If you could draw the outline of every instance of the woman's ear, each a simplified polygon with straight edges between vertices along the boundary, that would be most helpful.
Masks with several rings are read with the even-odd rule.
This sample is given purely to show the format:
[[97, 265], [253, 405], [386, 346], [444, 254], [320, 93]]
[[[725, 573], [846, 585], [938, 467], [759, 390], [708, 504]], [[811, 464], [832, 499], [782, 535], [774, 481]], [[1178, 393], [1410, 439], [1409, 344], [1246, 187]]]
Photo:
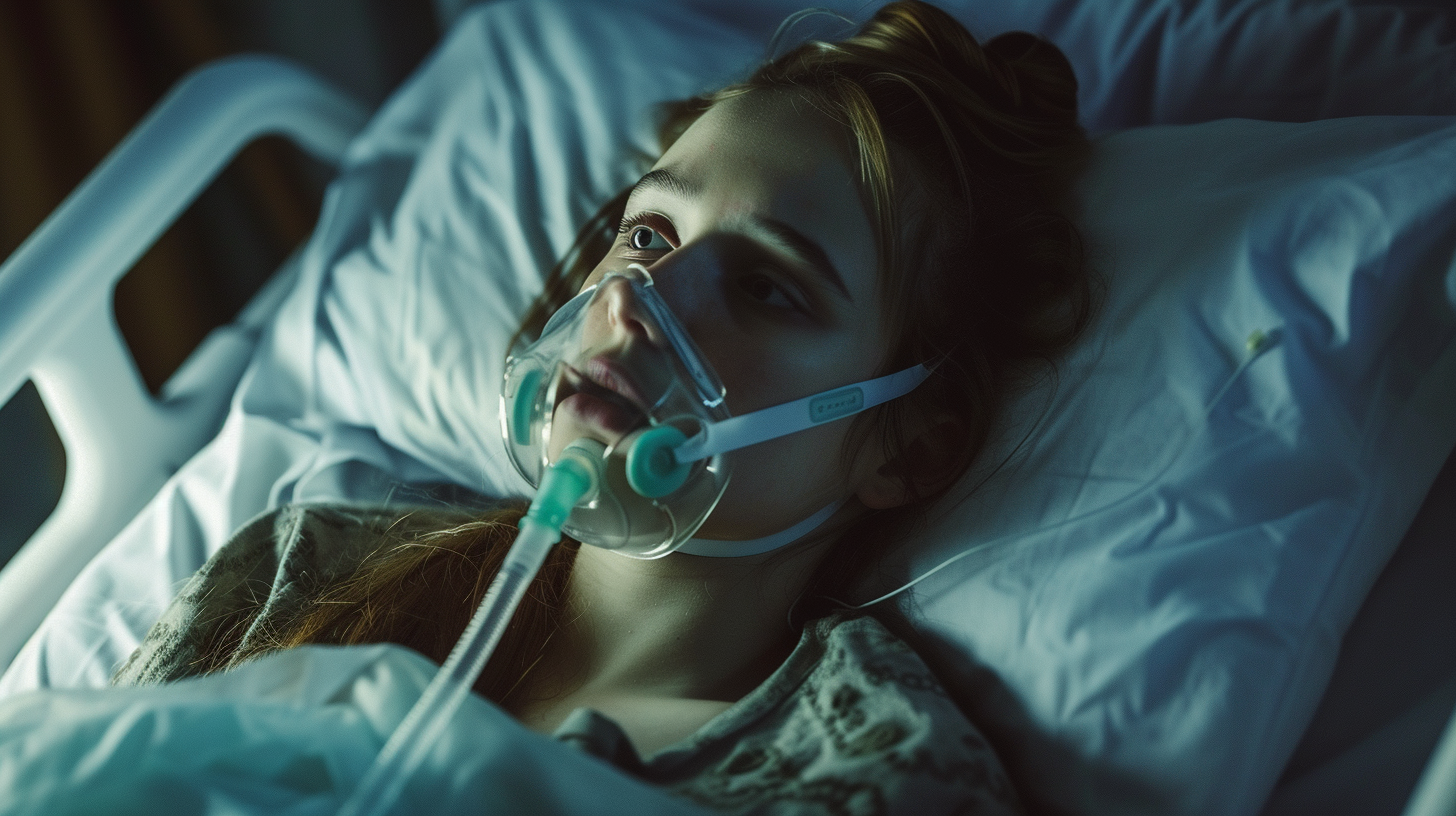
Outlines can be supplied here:
[[910, 501], [911, 497], [903, 479], [889, 474], [890, 465], [883, 466], [857, 490], [856, 496], [862, 504], [871, 509], [880, 510], [901, 506]]
[[942, 413], [910, 439], [898, 456], [892, 460], [881, 462], [861, 483], [855, 495], [866, 507], [878, 510], [899, 507], [913, 500], [916, 494], [925, 495], [946, 486], [946, 482], [959, 474], [954, 470], [961, 457], [957, 455], [966, 442], [966, 431], [963, 421], [948, 413]]

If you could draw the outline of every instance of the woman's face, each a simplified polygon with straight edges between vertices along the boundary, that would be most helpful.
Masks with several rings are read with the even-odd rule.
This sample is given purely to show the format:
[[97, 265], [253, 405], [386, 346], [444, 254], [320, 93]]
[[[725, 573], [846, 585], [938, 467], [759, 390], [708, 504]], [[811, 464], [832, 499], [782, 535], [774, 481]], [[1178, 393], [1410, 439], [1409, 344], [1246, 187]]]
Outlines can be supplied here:
[[[718, 102], [691, 126], [631, 192], [621, 231], [610, 251], [584, 283], [589, 286], [635, 262], [649, 269], [658, 290], [717, 372], [727, 390], [726, 404], [735, 416], [874, 377], [886, 350], [877, 277], [875, 234], [849, 167], [843, 130], [807, 104], [784, 94], [755, 93]], [[846, 473], [841, 454], [850, 420], [832, 423], [733, 452], [733, 476], [726, 494], [698, 536], [717, 539], [751, 539], [787, 528], [827, 504], [855, 493], [860, 482], [883, 462], [859, 455]], [[609, 343], [642, 332], [628, 287], [593, 302], [587, 325], [588, 342]]]

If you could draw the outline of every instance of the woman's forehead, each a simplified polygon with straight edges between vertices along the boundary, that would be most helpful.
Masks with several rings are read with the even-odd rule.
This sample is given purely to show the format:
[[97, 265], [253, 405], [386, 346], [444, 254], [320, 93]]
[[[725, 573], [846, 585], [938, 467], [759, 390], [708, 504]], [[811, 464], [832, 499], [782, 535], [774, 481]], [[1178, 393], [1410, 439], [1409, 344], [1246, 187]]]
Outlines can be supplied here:
[[815, 176], [840, 184], [841, 189], [855, 189], [845, 129], [801, 98], [784, 93], [755, 92], [727, 98], [714, 104], [695, 121], [663, 156], [657, 166], [669, 164], [692, 165], [694, 169], [723, 176], [747, 174], [749, 179], [792, 182]]
[[821, 248], [856, 301], [873, 300], [876, 289], [876, 241], [873, 227], [845, 152], [845, 130], [805, 101], [787, 94], [751, 93], [719, 101], [690, 126], [648, 175], [667, 182], [634, 192], [632, 207], [650, 207], [666, 198], [676, 198], [691, 206], [676, 216], [680, 230], [701, 231], [733, 229], [751, 233], [754, 222], [772, 221], [789, 227]]

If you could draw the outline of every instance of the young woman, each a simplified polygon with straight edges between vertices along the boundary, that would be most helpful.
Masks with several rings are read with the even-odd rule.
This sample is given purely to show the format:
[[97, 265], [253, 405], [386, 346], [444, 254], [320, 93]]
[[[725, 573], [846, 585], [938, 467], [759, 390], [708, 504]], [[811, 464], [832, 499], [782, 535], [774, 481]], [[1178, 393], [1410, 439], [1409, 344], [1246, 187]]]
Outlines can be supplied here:
[[[828, 519], [784, 548], [736, 557], [669, 556], [645, 561], [569, 542], [555, 550], [475, 688], [532, 728], [559, 736], [704, 805], [752, 812], [1014, 812], [1017, 801], [994, 755], [916, 656], [875, 618], [841, 614], [831, 601], [914, 524], [974, 460], [1008, 394], [1070, 343], [1087, 319], [1091, 299], [1078, 236], [1059, 206], [1087, 148], [1076, 118], [1074, 76], [1057, 48], [1027, 34], [1003, 35], [980, 46], [953, 18], [922, 2], [892, 2], [844, 42], [810, 42], [760, 67], [745, 83], [670, 107], [661, 131], [664, 152], [650, 173], [606, 206], [586, 228], [520, 330], [533, 338], [556, 309], [582, 289], [602, 285], [584, 320], [610, 345], [658, 342], [623, 271], [646, 274], [721, 379], [734, 417], [925, 363], [931, 375], [907, 394], [861, 414], [735, 451], [733, 480], [697, 535], [723, 550], [790, 529], [830, 507]], [[478, 512], [285, 506], [245, 527], [189, 584], [118, 675], [118, 682], [157, 682], [225, 669], [263, 653], [306, 643], [396, 642], [442, 661], [478, 604], [515, 533], [522, 507], [504, 506]], [[622, 408], [608, 401], [555, 407], [557, 422], [586, 436], [612, 429]], [[588, 376], [600, 388], [630, 393], [632, 371], [608, 366]]]

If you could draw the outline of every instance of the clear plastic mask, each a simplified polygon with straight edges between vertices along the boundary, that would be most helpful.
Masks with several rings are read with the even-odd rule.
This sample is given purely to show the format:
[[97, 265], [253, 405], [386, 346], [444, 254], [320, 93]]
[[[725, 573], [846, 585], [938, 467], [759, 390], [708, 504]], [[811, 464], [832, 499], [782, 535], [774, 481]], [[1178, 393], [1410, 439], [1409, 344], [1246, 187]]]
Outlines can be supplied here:
[[[612, 273], [562, 306], [548, 321], [539, 339], [507, 360], [501, 416], [508, 449], [516, 468], [533, 486], [570, 441], [584, 436], [604, 444], [606, 463], [602, 490], [575, 508], [563, 531], [579, 540], [641, 558], [653, 558], [672, 552], [701, 526], [723, 495], [730, 477], [728, 457], [721, 453], [682, 465], [661, 461], [681, 442], [702, 432], [710, 424], [727, 418], [724, 386], [654, 287], [649, 272], [635, 264], [623, 273]], [[608, 313], [629, 308], [635, 329], [611, 324]]]
[[[566, 303], [548, 320], [539, 339], [507, 359], [502, 397], [502, 431], [515, 467], [536, 488], [547, 469], [574, 440], [591, 439], [602, 445], [603, 471], [600, 488], [575, 507], [562, 530], [580, 541], [639, 558], [657, 558], [680, 548], [698, 555], [728, 556], [754, 554], [789, 543], [804, 532], [796, 529], [746, 542], [703, 542], [690, 539], [717, 505], [730, 481], [732, 451], [849, 416], [910, 392], [930, 375], [924, 364], [734, 417], [725, 407], [726, 390], [704, 356], [658, 292], [647, 269], [634, 263], [624, 272], [614, 272]], [[822, 510], [815, 525], [828, 517]]]

